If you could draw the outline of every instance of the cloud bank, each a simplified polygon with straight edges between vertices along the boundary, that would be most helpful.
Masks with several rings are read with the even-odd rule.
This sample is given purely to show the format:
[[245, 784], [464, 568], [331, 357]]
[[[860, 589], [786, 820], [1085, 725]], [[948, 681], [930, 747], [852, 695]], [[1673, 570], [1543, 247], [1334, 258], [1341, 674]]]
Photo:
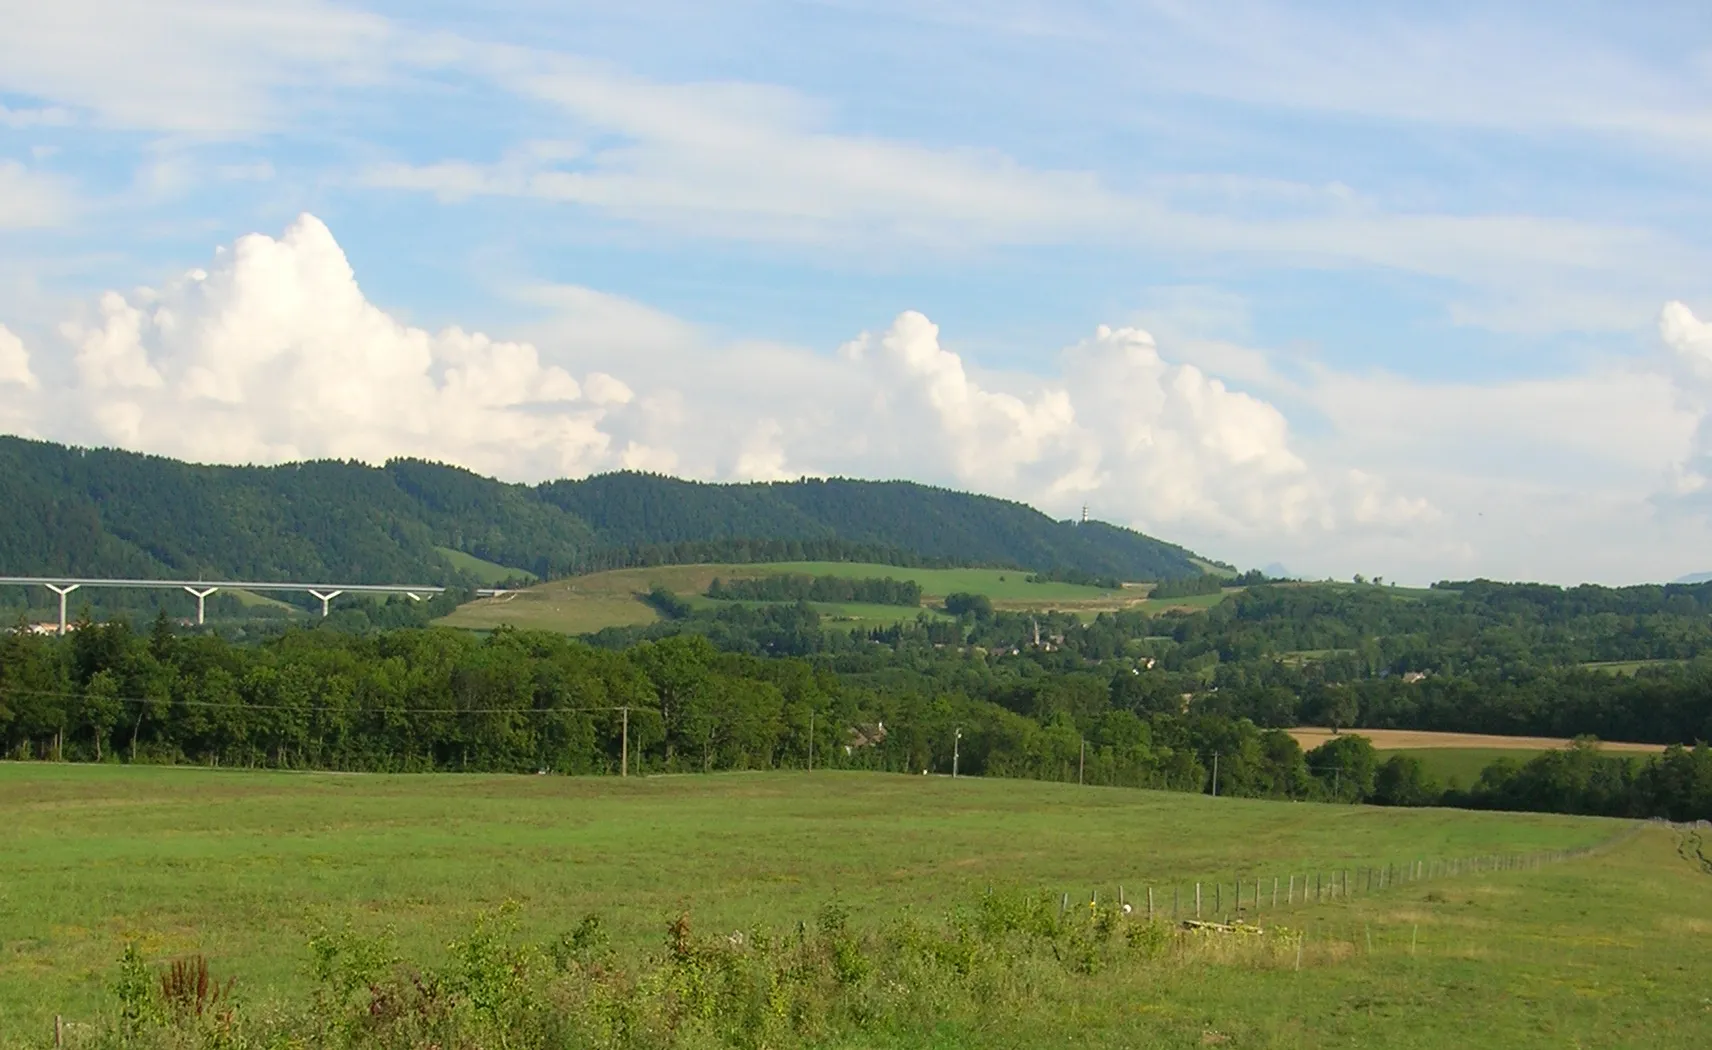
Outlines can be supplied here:
[[251, 234], [216, 252], [210, 264], [157, 288], [107, 293], [47, 339], [34, 358], [17, 336], [0, 328], [0, 399], [29, 432], [210, 462], [263, 464], [323, 456], [377, 462], [400, 455], [429, 457], [521, 482], [633, 467], [721, 481], [828, 475], [907, 477], [1018, 498], [1066, 515], [1086, 500], [1113, 520], [1155, 529], [1180, 528], [1252, 536], [1405, 526], [1435, 513], [1424, 501], [1391, 495], [1379, 480], [1355, 471], [1319, 468], [1294, 449], [1288, 422], [1277, 408], [1187, 364], [1167, 360], [1145, 330], [1104, 327], [1058, 354], [1049, 376], [981, 371], [948, 346], [930, 319], [913, 311], [828, 353], [759, 343], [711, 344], [694, 328], [632, 303], [585, 289], [535, 290], [558, 317], [534, 342], [509, 341], [452, 327], [434, 333], [402, 322], [367, 300], [332, 232], [305, 214], [278, 238]]
[[[1281, 372], [1264, 350], [1174, 338], [1166, 351], [1145, 329], [1107, 325], [1043, 358], [1039, 373], [980, 368], [925, 315], [911, 310], [834, 348], [723, 339], [632, 300], [573, 285], [516, 288], [514, 295], [547, 317], [504, 338], [454, 327], [429, 332], [371, 303], [329, 228], [305, 214], [277, 238], [256, 233], [216, 250], [208, 264], [157, 287], [106, 293], [48, 332], [0, 328], [0, 428], [59, 440], [117, 446], [206, 462], [267, 463], [332, 456], [378, 463], [395, 456], [431, 457], [518, 482], [636, 468], [707, 480], [772, 480], [811, 476], [903, 477], [1023, 500], [1062, 517], [1081, 509], [1250, 565], [1278, 561], [1312, 574], [1366, 571], [1421, 580], [1479, 574], [1563, 579], [1669, 578], [1700, 564], [1712, 498], [1712, 327], [1681, 302], [1664, 308], [1656, 359], [1598, 364], [1573, 375], [1486, 383], [1424, 383], [1382, 373], [1343, 373], [1310, 363]], [[1242, 377], [1237, 389], [1214, 372]]]

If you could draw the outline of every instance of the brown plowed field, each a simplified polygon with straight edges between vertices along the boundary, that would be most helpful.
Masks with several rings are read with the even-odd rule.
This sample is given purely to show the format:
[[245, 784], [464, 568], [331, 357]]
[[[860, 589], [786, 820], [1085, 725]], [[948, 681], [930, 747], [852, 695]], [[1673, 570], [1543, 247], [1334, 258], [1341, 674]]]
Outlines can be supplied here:
[[[1543, 750], [1565, 747], [1572, 741], [1561, 738], [1511, 736], [1407, 730], [1374, 729], [1348, 729], [1344, 733], [1366, 737], [1381, 751], [1449, 748], [1464, 749]], [[1329, 741], [1333, 735], [1329, 728], [1300, 727], [1287, 731], [1307, 751]], [[1658, 752], [1664, 750], [1661, 745], [1602, 741], [1601, 746], [1604, 750], [1628, 752]]]

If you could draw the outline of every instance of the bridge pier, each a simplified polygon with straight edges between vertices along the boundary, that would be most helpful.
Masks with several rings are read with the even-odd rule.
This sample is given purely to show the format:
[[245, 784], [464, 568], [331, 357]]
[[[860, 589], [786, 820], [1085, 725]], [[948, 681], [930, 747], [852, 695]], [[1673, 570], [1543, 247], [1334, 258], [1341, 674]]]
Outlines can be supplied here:
[[210, 587], [203, 591], [187, 585], [184, 590], [197, 598], [197, 626], [203, 626], [205, 622], [205, 599], [217, 591], [218, 587]]
[[312, 596], [321, 600], [323, 607], [323, 618], [328, 617], [330, 609], [330, 601], [334, 598], [339, 596], [344, 592], [341, 590], [335, 590], [325, 593], [312, 589], [308, 591]]
[[67, 633], [67, 595], [80, 588], [81, 584], [74, 583], [62, 586], [47, 582], [46, 587], [58, 595], [59, 599], [59, 617], [58, 626], [59, 634], [63, 636]]

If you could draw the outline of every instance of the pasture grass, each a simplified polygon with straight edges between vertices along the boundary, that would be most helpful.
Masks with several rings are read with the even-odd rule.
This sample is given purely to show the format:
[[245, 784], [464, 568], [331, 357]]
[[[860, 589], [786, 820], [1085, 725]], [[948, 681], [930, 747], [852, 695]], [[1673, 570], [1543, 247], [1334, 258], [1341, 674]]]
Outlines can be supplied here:
[[[944, 618], [946, 614], [939, 610], [924, 607], [851, 602], [811, 602], [804, 603], [822, 616], [824, 626], [877, 627], [912, 621], [923, 615], [935, 618]], [[684, 595], [684, 600], [695, 610], [714, 610], [737, 605], [753, 608], [758, 608], [787, 603], [745, 600], [711, 599], [703, 595]]]
[[1351, 655], [1355, 653], [1354, 649], [1340, 648], [1323, 648], [1286, 651], [1279, 654], [1280, 661], [1288, 666], [1301, 667], [1337, 656]]
[[[1573, 742], [1567, 738], [1538, 737], [1381, 728], [1351, 728], [1343, 731], [1347, 735], [1365, 737], [1381, 752], [1442, 750], [1536, 752], [1567, 747]], [[1336, 734], [1327, 727], [1299, 726], [1286, 730], [1304, 750], [1311, 750], [1333, 739]], [[1600, 741], [1599, 747], [1610, 754], [1660, 754], [1664, 749], [1664, 745], [1614, 741]]]
[[535, 580], [535, 575], [526, 571], [501, 565], [450, 547], [435, 547], [436, 551], [455, 569], [470, 574], [486, 586], [496, 586], [508, 580], [517, 579]]
[[1226, 588], [1217, 593], [1158, 599], [1150, 597], [1133, 604], [1134, 608], [1156, 613], [1172, 609], [1182, 609], [1199, 611], [1209, 609], [1217, 605], [1233, 594], [1240, 592], [1246, 588]]
[[[218, 975], [235, 976], [253, 999], [304, 994], [307, 936], [322, 922], [373, 932], [392, 926], [404, 957], [430, 962], [483, 911], [517, 900], [522, 936], [545, 940], [572, 929], [588, 912], [603, 915], [621, 952], [638, 959], [659, 945], [665, 921], [687, 910], [703, 931], [790, 927], [836, 897], [857, 924], [874, 929], [907, 914], [931, 921], [994, 886], [1068, 893], [1075, 902], [1125, 886], [1132, 902], [1193, 883], [1439, 857], [1566, 848], [1605, 840], [1626, 825], [1592, 818], [1284, 803], [1029, 782], [834, 772], [619, 778], [446, 775], [387, 776], [0, 763], [9, 834], [0, 862], [0, 1042], [41, 1038], [56, 1013], [82, 1019], [100, 1015], [122, 946], [134, 939], [152, 961], [203, 952]], [[1123, 970], [1044, 986], [1047, 1001], [994, 1027], [964, 1016], [946, 1032], [918, 1031], [894, 1045], [1194, 1045], [1207, 1032], [1234, 1046], [1692, 1045], [1712, 1021], [1705, 998], [1712, 968], [1712, 883], [1665, 829], [1650, 830], [1606, 854], [1533, 871], [1466, 877], [1291, 911], [1283, 921], [1310, 931], [1307, 969]]]
[[[590, 633], [612, 626], [631, 626], [656, 622], [660, 615], [641, 598], [658, 585], [696, 603], [714, 579], [756, 578], [784, 574], [911, 580], [921, 585], [928, 610], [950, 593], [965, 592], [987, 595], [997, 608], [1018, 611], [1057, 609], [1087, 615], [1128, 608], [1162, 611], [1169, 608], [1206, 608], [1222, 600], [1223, 594], [1157, 601], [1146, 599], [1144, 588], [1103, 589], [1056, 582], [1027, 583], [1027, 570], [923, 569], [864, 563], [828, 562], [788, 562], [780, 563], [680, 565], [621, 569], [547, 582], [506, 595], [471, 601], [436, 623], [470, 629], [492, 629], [502, 624], [574, 634]], [[860, 603], [815, 603], [825, 616], [857, 626], [877, 626], [914, 618], [921, 609]]]
[[875, 564], [836, 562], [798, 562], [747, 566], [741, 567], [750, 575], [795, 574], [849, 578], [890, 578], [918, 582], [928, 601], [958, 592], [982, 594], [995, 601], [1097, 601], [1119, 595], [1119, 591], [1059, 582], [1028, 583], [1028, 570], [984, 569], [938, 569], [908, 568]]
[[1670, 659], [1654, 659], [1650, 660], [1606, 661], [1587, 662], [1580, 665], [1583, 669], [1623, 676], [1633, 676], [1644, 668], [1678, 666], [1682, 665], [1685, 661]]
[[1525, 763], [1543, 753], [1545, 749], [1441, 748], [1406, 748], [1377, 752], [1382, 761], [1393, 755], [1401, 754], [1419, 759], [1429, 777], [1441, 785], [1468, 788], [1477, 782], [1482, 771], [1493, 763], [1506, 758]]
[[260, 593], [241, 589], [229, 589], [217, 593], [233, 598], [245, 609], [265, 608], [275, 609], [294, 614], [303, 613], [301, 609], [286, 602]]

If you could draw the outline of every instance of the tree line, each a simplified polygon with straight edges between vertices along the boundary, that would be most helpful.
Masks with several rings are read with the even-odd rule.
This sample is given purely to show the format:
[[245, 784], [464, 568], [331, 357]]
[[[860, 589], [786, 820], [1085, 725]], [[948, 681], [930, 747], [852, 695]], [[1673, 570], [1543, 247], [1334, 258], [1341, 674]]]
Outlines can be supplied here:
[[1228, 582], [1224, 577], [1211, 574], [1203, 574], [1198, 576], [1184, 579], [1162, 581], [1149, 590], [1148, 597], [1154, 599], [1166, 599], [1215, 594], [1219, 594]]
[[890, 578], [860, 578], [792, 573], [726, 580], [714, 577], [705, 593], [709, 599], [779, 602], [809, 601], [831, 603], [847, 602], [904, 606], [920, 606], [923, 590], [917, 581]]
[[[182, 633], [161, 617], [148, 632], [135, 632], [123, 621], [85, 622], [64, 638], [13, 632], [0, 639], [0, 752], [12, 757], [338, 769], [612, 773], [627, 752], [633, 771], [671, 772], [816, 767], [950, 773], [955, 745], [959, 773], [1265, 797], [1407, 805], [1436, 803], [1712, 819], [1712, 762], [1704, 747], [1647, 760], [1610, 758], [1584, 748], [1571, 756], [1588, 777], [1567, 779], [1553, 757], [1520, 768], [1496, 767], [1467, 789], [1434, 784], [1407, 755], [1382, 759], [1358, 734], [1345, 734], [1308, 753], [1284, 730], [1185, 703], [1157, 704], [1146, 673], [1115, 667], [1050, 668], [1020, 656], [991, 661], [966, 651], [956, 662], [850, 635], [860, 646], [833, 660], [723, 650], [708, 633], [684, 632], [612, 646], [505, 628], [486, 637], [428, 627], [352, 632], [291, 629], [259, 643], [240, 645], [212, 633]], [[752, 632], [765, 622], [783, 633], [800, 606], [779, 606], [769, 614], [738, 606]]]

